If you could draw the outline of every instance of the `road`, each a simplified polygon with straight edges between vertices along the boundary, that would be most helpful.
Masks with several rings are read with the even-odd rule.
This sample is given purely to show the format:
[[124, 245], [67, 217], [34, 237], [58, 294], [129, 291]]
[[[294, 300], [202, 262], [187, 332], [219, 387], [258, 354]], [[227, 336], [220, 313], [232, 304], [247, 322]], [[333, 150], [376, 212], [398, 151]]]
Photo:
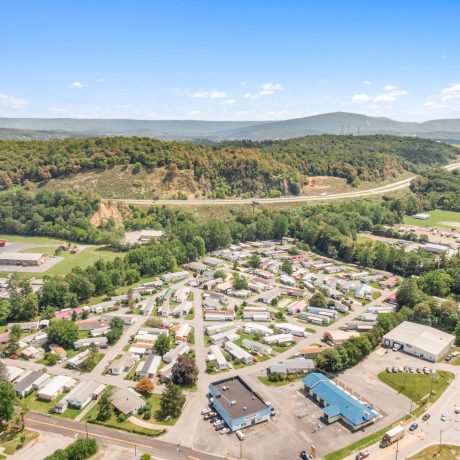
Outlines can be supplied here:
[[92, 424], [85, 424], [69, 420], [62, 419], [58, 419], [34, 413], [27, 413], [25, 419], [26, 428], [42, 431], [46, 431], [68, 436], [84, 438], [88, 436], [94, 438], [99, 442], [132, 448], [135, 453], [146, 452], [152, 455], [154, 459], [171, 460], [177, 460], [178, 458], [194, 460], [217, 460], [225, 458], [219, 456], [200, 452], [183, 446], [178, 447], [177, 443], [168, 443], [151, 437], [135, 435], [122, 431], [115, 430]]
[[[454, 408], [456, 404], [460, 404], [460, 371], [454, 366], [442, 363], [435, 365], [436, 369], [442, 369], [455, 373], [455, 379], [449, 386], [437, 402], [430, 406], [427, 412], [432, 416], [426, 423], [421, 420], [422, 415], [407, 422], [405, 436], [400, 442], [382, 450], [377, 443], [366, 449], [371, 453], [370, 458], [377, 460], [386, 460], [390, 458], [408, 459], [424, 448], [441, 443], [445, 444], [460, 445], [460, 415], [454, 413]], [[412, 422], [417, 422], [419, 426], [415, 431], [409, 433], [408, 428]], [[355, 460], [355, 454], [346, 458], [346, 460]], [[446, 415], [447, 419], [445, 422], [440, 419], [442, 414]]]
[[[370, 189], [350, 192], [326, 195], [296, 196], [288, 196], [276, 198], [252, 198], [244, 199], [240, 198], [218, 199], [172, 200], [127, 199], [110, 199], [110, 201], [141, 205], [155, 204], [160, 205], [175, 205], [179, 206], [190, 205], [196, 206], [237, 205], [250, 205], [255, 202], [258, 204], [278, 204], [310, 202], [336, 200], [339, 199], [349, 199], [360, 198], [388, 193], [407, 188], [409, 187], [411, 181], [418, 176], [414, 175], [409, 178], [400, 181]], [[460, 163], [453, 163], [444, 167], [448, 171], [460, 168]]]

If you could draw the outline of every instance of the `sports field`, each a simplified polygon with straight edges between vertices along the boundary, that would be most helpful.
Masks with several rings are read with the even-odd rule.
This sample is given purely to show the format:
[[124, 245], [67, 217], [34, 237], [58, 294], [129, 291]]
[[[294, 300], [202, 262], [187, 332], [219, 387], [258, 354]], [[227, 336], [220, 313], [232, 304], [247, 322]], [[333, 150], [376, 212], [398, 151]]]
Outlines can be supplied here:
[[440, 227], [452, 229], [455, 228], [460, 231], [460, 212], [456, 212], [440, 210], [433, 210], [425, 212], [431, 216], [425, 220], [420, 219], [416, 219], [412, 217], [408, 216], [404, 216], [404, 224], [422, 227]]

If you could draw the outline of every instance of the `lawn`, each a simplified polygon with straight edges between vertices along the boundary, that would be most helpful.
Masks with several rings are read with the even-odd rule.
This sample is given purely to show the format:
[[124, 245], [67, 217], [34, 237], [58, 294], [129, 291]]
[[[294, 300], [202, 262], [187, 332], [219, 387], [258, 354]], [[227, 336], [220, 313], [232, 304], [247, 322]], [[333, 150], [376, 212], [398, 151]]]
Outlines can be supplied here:
[[268, 377], [269, 376], [266, 376], [258, 377], [258, 380], [267, 386], [278, 387], [280, 387], [291, 383], [300, 381], [304, 376], [305, 375], [288, 375], [290, 376], [286, 376], [284, 381], [270, 381]]
[[[118, 257], [124, 257], [124, 253], [110, 250], [103, 247], [94, 246], [90, 246], [76, 254], [71, 254], [68, 252], [63, 252], [58, 256], [64, 259], [44, 272], [17, 272], [20, 276], [28, 278], [30, 277], [41, 278], [47, 275], [65, 275], [71, 271], [75, 266], [84, 269], [99, 260], [110, 261]], [[52, 255], [57, 246], [50, 247], [44, 247], [32, 248], [22, 251], [26, 253], [45, 253]], [[34, 241], [25, 241], [23, 242], [35, 243]], [[46, 243], [36, 243], [38, 244], [48, 244]], [[6, 272], [2, 272], [1, 274], [6, 274]], [[23, 237], [27, 239], [29, 237]]]
[[11, 243], [19, 243], [38, 244], [53, 245], [58, 246], [62, 244], [65, 240], [46, 237], [34, 236], [15, 235], [5, 234], [0, 234], [0, 239], [3, 239]]
[[406, 372], [390, 373], [384, 371], [378, 374], [379, 380], [391, 387], [395, 390], [417, 403], [429, 396], [432, 385], [432, 394], [428, 402], [435, 402], [445, 390], [454, 377], [452, 373], [444, 371], [437, 371], [436, 374], [427, 375], [423, 374], [414, 374]]
[[427, 460], [431, 459], [446, 460], [458, 460], [460, 453], [460, 447], [452, 445], [441, 445], [441, 448], [437, 445], [426, 448], [420, 452], [410, 458], [409, 460]]
[[[16, 451], [35, 439], [39, 436], [38, 432], [28, 430], [24, 430], [18, 433], [13, 433], [5, 432], [1, 434], [0, 439], [0, 447], [4, 447], [4, 453], [8, 455], [13, 455]], [[24, 440], [21, 442], [21, 438]]]
[[440, 210], [433, 210], [425, 212], [431, 216], [425, 220], [420, 219], [416, 219], [409, 216], [405, 216], [403, 222], [405, 224], [422, 227], [430, 227], [437, 226], [435, 227], [453, 228], [445, 223], [450, 222], [457, 222], [460, 226], [460, 212], [456, 212]]
[[[169, 426], [173, 426], [177, 422], [177, 418], [173, 419], [164, 420], [160, 417], [159, 413], [160, 409], [161, 394], [153, 393], [147, 397], [146, 400], [151, 406], [152, 418], [146, 421], [156, 424], [164, 425]], [[143, 420], [143, 416], [141, 414], [137, 414], [136, 417]]]
[[128, 432], [150, 436], [158, 436], [164, 433], [164, 430], [158, 430], [150, 429], [142, 427], [135, 425], [127, 420], [120, 422], [117, 419], [117, 417], [113, 411], [112, 415], [109, 420], [103, 422], [101, 421], [96, 421], [96, 417], [98, 412], [98, 406], [97, 404], [85, 415], [83, 420], [87, 422], [98, 424], [117, 429], [123, 430]]
[[33, 392], [21, 400], [31, 412], [35, 412], [45, 414], [54, 413], [53, 409], [57, 403], [66, 395], [63, 393], [56, 398], [55, 400], [51, 401], [45, 401], [38, 399], [36, 392]]
[[55, 414], [56, 416], [67, 419], [73, 420], [81, 411], [80, 409], [70, 407], [66, 409], [63, 414]]

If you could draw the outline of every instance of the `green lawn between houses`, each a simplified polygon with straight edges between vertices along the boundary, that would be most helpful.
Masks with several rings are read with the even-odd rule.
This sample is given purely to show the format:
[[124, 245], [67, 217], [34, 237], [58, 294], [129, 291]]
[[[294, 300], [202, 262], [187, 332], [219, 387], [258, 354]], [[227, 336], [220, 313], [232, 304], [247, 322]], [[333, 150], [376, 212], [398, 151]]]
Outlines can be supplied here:
[[430, 446], [424, 449], [420, 452], [410, 458], [409, 460], [429, 460], [433, 459], [442, 460], [457, 460], [460, 455], [460, 446], [448, 445], [436, 445], [434, 446]]

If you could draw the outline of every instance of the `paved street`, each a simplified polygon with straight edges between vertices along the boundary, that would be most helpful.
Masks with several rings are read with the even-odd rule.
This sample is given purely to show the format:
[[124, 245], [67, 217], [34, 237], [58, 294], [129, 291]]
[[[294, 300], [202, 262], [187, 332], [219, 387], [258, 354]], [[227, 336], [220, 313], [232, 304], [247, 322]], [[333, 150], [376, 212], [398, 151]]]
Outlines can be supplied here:
[[169, 443], [146, 436], [140, 436], [91, 424], [83, 424], [78, 422], [50, 417], [32, 413], [28, 413], [25, 419], [27, 428], [48, 431], [55, 433], [73, 437], [91, 437], [104, 442], [126, 447], [131, 447], [133, 451], [147, 452], [153, 455], [155, 458], [167, 460], [177, 460], [179, 456], [178, 448], [182, 458], [186, 458], [192, 460], [217, 460], [224, 457], [207, 454], [193, 450], [183, 446], [178, 447], [177, 443]]

